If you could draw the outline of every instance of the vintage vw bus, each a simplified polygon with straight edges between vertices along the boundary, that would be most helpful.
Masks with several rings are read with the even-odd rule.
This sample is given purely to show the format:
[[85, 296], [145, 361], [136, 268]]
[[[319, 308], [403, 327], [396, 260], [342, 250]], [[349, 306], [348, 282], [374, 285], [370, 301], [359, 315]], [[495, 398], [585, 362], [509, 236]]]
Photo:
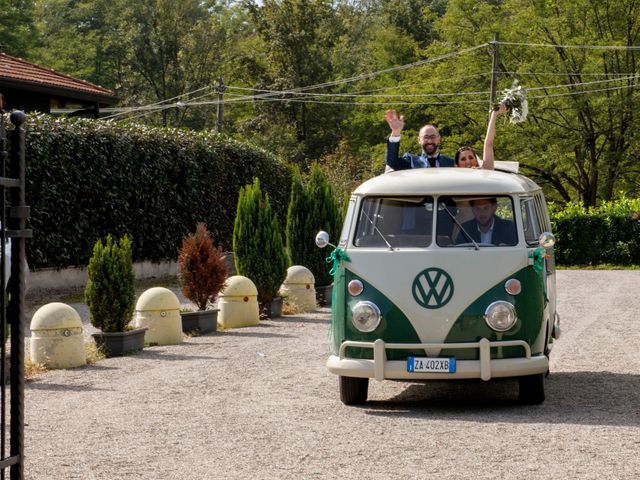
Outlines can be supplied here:
[[[519, 398], [522, 403], [535, 404], [544, 401], [544, 378], [548, 372], [551, 347], [560, 334], [555, 295], [554, 241], [544, 197], [540, 187], [524, 176], [498, 171], [443, 168], [396, 171], [371, 179], [357, 188], [351, 197], [342, 232], [332, 255], [334, 264], [334, 284], [330, 333], [331, 354], [327, 363], [328, 370], [339, 376], [341, 400], [346, 404], [360, 404], [366, 402], [369, 379], [411, 381], [438, 379], [489, 379], [501, 377], [517, 377], [519, 381]], [[319, 247], [327, 246], [329, 240], [326, 232], [320, 232], [315, 240]]]

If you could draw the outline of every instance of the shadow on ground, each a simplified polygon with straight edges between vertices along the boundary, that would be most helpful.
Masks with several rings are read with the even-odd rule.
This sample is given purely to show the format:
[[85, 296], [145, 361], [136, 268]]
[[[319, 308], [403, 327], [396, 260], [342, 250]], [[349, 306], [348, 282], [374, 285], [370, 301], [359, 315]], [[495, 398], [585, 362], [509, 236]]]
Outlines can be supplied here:
[[[468, 381], [445, 382], [441, 381], [412, 384], [397, 396], [385, 401], [371, 401], [361, 408], [373, 416], [408, 417], [481, 422], [497, 422], [635, 426], [640, 426], [640, 375], [605, 372], [582, 372], [560, 372], [551, 374], [545, 381], [546, 399], [542, 405], [522, 406], [517, 403], [518, 387], [516, 380]], [[370, 389], [375, 387], [375, 382], [371, 382]]]

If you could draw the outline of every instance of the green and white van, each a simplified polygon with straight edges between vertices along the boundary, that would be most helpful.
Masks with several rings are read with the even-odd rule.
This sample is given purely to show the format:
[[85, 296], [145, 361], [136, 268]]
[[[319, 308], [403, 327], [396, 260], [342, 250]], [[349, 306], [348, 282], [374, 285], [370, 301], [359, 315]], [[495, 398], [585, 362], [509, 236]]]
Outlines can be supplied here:
[[[435, 379], [489, 379], [501, 377], [517, 377], [519, 381], [519, 398], [522, 403], [535, 404], [544, 401], [544, 380], [549, 368], [549, 353], [560, 332], [556, 310], [554, 242], [545, 201], [541, 188], [528, 178], [514, 173], [470, 169], [443, 168], [405, 170], [385, 174], [365, 182], [352, 194], [341, 235], [333, 252], [334, 280], [330, 334], [331, 355], [326, 363], [329, 371], [339, 376], [341, 400], [346, 404], [363, 404], [367, 399], [369, 379], [417, 382]], [[315, 239], [319, 247], [330, 246], [327, 232], [319, 232]]]

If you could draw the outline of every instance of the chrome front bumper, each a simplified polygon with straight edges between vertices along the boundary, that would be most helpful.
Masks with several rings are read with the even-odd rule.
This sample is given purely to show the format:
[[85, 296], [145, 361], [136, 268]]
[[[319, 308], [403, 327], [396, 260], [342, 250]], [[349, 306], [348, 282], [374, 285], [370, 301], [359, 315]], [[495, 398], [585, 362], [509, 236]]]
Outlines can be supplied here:
[[[547, 372], [549, 367], [548, 358], [543, 355], [532, 357], [530, 347], [525, 341], [519, 340], [492, 342], [484, 338], [477, 342], [461, 343], [421, 343], [417, 344], [387, 343], [380, 339], [373, 342], [345, 341], [340, 346], [339, 355], [331, 355], [326, 364], [330, 372], [341, 376], [367, 378], [374, 378], [380, 381], [385, 379], [404, 380], [443, 379], [468, 379], [479, 378], [486, 381], [492, 378], [532, 375]], [[450, 349], [463, 349], [468, 348], [479, 349], [479, 360], [456, 360], [456, 373], [441, 373], [407, 372], [407, 361], [388, 361], [386, 357], [386, 349], [403, 349], [410, 350], [427, 348]], [[500, 359], [491, 359], [490, 354], [491, 348], [519, 346], [524, 349], [524, 357]], [[373, 359], [363, 359], [345, 358], [345, 351], [347, 347], [368, 348], [373, 349]]]

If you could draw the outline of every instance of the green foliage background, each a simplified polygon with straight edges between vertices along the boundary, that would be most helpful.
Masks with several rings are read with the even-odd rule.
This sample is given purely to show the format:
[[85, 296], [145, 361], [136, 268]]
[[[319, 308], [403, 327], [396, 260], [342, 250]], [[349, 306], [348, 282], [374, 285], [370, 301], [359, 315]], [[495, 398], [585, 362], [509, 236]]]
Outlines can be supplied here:
[[175, 259], [182, 239], [197, 222], [207, 223], [216, 243], [228, 250], [231, 246], [233, 225], [239, 189], [256, 177], [262, 179], [264, 189], [271, 194], [273, 208], [284, 219], [288, 202], [291, 177], [290, 168], [263, 150], [213, 133], [78, 120], [53, 119], [47, 116], [29, 116], [27, 123], [27, 201], [32, 210], [30, 225], [36, 235], [27, 245], [30, 267], [60, 267], [86, 264], [96, 240], [110, 234], [117, 236], [129, 235], [133, 244], [133, 260], [157, 260]]
[[580, 203], [572, 203], [561, 209], [551, 208], [550, 214], [553, 231], [557, 238], [555, 252], [557, 264], [566, 265], [595, 265], [602, 264], [625, 265], [640, 265], [640, 199], [629, 199], [624, 197], [616, 201], [606, 202], [598, 207], [586, 208]]

